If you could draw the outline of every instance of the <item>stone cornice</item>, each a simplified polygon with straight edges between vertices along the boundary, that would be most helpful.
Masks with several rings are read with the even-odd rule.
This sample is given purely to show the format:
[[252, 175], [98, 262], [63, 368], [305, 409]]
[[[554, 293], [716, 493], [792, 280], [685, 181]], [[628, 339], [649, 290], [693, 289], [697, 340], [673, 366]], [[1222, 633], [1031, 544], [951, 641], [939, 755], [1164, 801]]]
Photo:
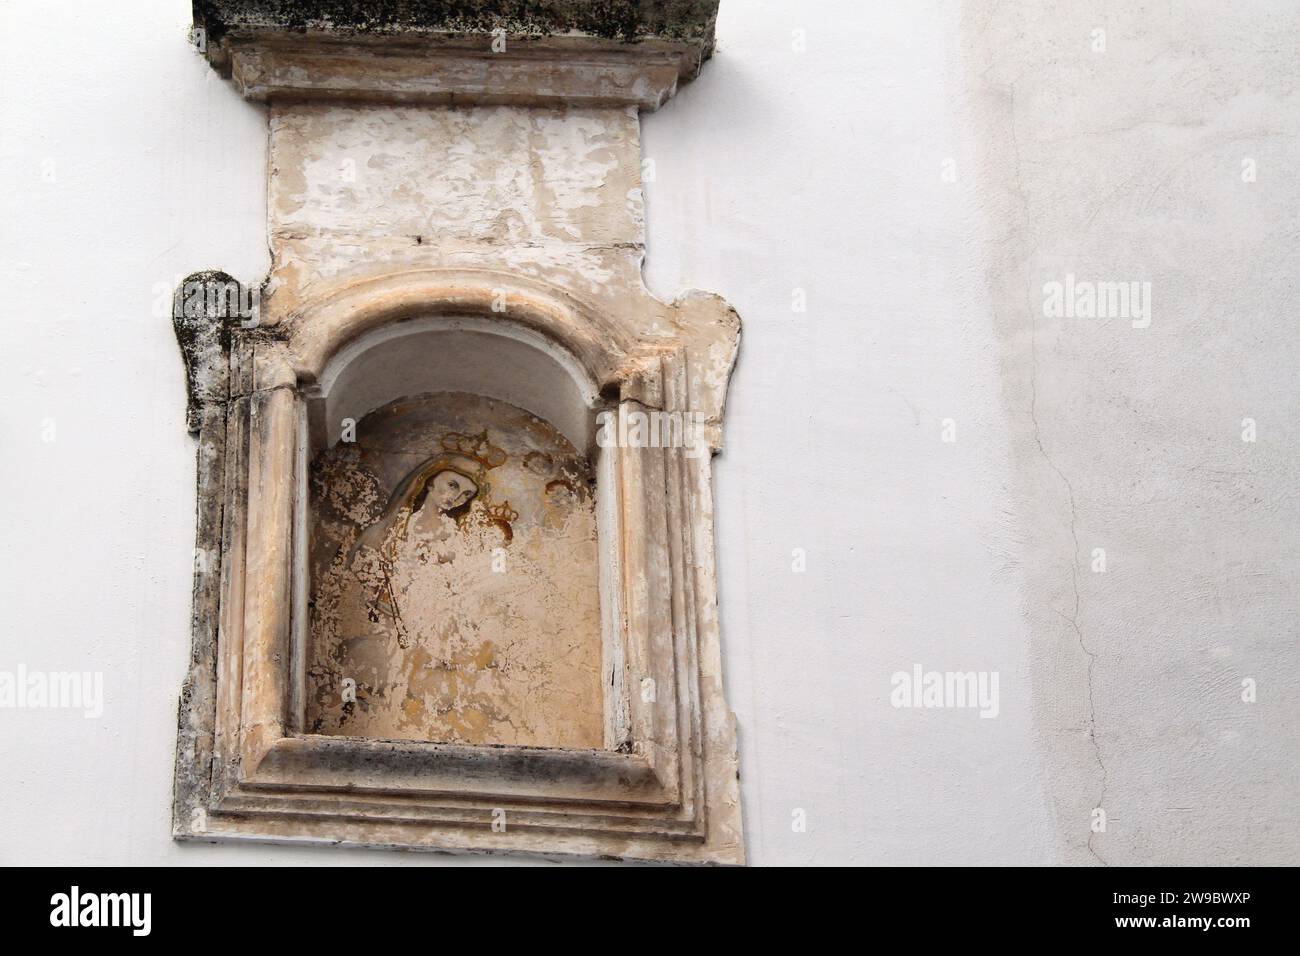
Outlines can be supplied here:
[[210, 62], [233, 79], [243, 95], [253, 100], [320, 99], [439, 105], [604, 106], [653, 110], [671, 97], [679, 81], [695, 76], [712, 49], [717, 0], [624, 2], [607, 5], [600, 15], [590, 5], [562, 0], [526, 4], [504, 0], [493, 2], [394, 2], [374, 4], [196, 1], [193, 18]]

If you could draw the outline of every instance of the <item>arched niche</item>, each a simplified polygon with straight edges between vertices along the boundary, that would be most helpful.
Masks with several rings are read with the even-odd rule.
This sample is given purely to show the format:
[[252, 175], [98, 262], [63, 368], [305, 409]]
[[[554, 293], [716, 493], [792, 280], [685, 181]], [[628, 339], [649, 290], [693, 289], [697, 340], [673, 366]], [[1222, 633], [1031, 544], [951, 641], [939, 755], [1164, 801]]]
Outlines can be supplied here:
[[[176, 837], [718, 863], [744, 861], [734, 723], [723, 692], [713, 544], [711, 453], [720, 448], [725, 392], [738, 344], [739, 318], [720, 299], [696, 294], [661, 303], [644, 288], [638, 105], [652, 108], [708, 56], [717, 4], [712, 0], [667, 29], [645, 10], [634, 18], [638, 44], [547, 28], [503, 52], [493, 51], [437, 12], [396, 32], [369, 31], [361, 44], [348, 23], [318, 23], [305, 33], [266, 15], [270, 3], [204, 4], [209, 51], [248, 96], [273, 99], [267, 205], [272, 268], [254, 316], [176, 314], [190, 400], [188, 427], [199, 434], [199, 501], [192, 656], [181, 703], [173, 824]], [[352, 418], [363, 441], [404, 399], [430, 395], [535, 416], [594, 467], [604, 739], [505, 741], [314, 732], [305, 720], [311, 607], [312, 462], [346, 448], [342, 419]], [[488, 426], [462, 424], [450, 438], [444, 426], [423, 440], [480, 457], [491, 502], [509, 524], [503, 464], [495, 464], [510, 443]], [[707, 440], [689, 447], [590, 434], [600, 395], [629, 423], [648, 414], [702, 428]], [[362, 522], [384, 513], [394, 490], [427, 490], [416, 482], [386, 476]], [[335, 163], [361, 157], [370, 153], [340, 189]], [[448, 143], [471, 161], [445, 176]], [[520, 560], [520, 533], [505, 551]], [[463, 494], [446, 480], [434, 491]]]
[[527, 410], [555, 426], [579, 451], [590, 452], [600, 387], [572, 354], [540, 333], [517, 324], [471, 316], [429, 315], [379, 326], [338, 349], [324, 367], [317, 383], [304, 389], [313, 450], [334, 445], [339, 440], [345, 420], [360, 421], [364, 415], [398, 398], [434, 391], [467, 392], [493, 398]]
[[[655, 313], [615, 321], [559, 288], [489, 270], [429, 270], [356, 281], [295, 312], [281, 328], [231, 331], [228, 401], [206, 401], [218, 383], [197, 362], [190, 368], [200, 424], [201, 554], [195, 592], [215, 608], [195, 634], [201, 662], [190, 683], [194, 749], [177, 766], [187, 811], [179, 819], [185, 835], [282, 836], [425, 848], [506, 849], [525, 843], [538, 851], [610, 852], [652, 859], [735, 861], [737, 827], [715, 821], [736, 806], [734, 736], [721, 693], [714, 575], [710, 445], [643, 442], [592, 424], [605, 411], [696, 422], [707, 413], [692, 405], [692, 388], [707, 398], [734, 355], [735, 324], [714, 320], [704, 341], [685, 336], [686, 323], [659, 324]], [[363, 441], [397, 405], [483, 404], [563, 446], [588, 472], [596, 548], [577, 563], [589, 569], [585, 594], [599, 601], [584, 630], [522, 612], [523, 635], [537, 640], [530, 667], [583, 633], [598, 670], [585, 700], [564, 690], [566, 681], [494, 654], [443, 655], [432, 668], [478, 684], [470, 670], [506, 665], [523, 677], [514, 696], [484, 682], [502, 720], [462, 724], [455, 734], [378, 722], [319, 725], [319, 674], [313, 674], [313, 619], [322, 604], [313, 592], [312, 563], [347, 551], [404, 496], [464, 452], [485, 467], [479, 530], [512, 528], [475, 554], [480, 581], [513, 582], [525, 510], [504, 478], [512, 444], [497, 422], [443, 421], [372, 489], [350, 484], [342, 504], [363, 500], [350, 541], [320, 542], [313, 473], [320, 456], [349, 453], [342, 419], [351, 419]], [[324, 689], [341, 708], [344, 677], [363, 685], [352, 654]], [[442, 590], [424, 597], [434, 618], [455, 608], [456, 589], [434, 575]], [[508, 803], [511, 826], [505, 834], [483, 829], [481, 815]], [[382, 672], [402, 642], [379, 635], [383, 653], [359, 655]], [[458, 529], [464, 501], [447, 498], [444, 530]], [[499, 580], [491, 564], [497, 548], [504, 548], [507, 570]], [[529, 733], [507, 736], [517, 706]], [[492, 594], [493, 610], [510, 610], [511, 596]], [[461, 462], [459, 476], [479, 475], [472, 462]], [[590, 635], [593, 618], [599, 618], [598, 654]], [[551, 565], [575, 565], [571, 548]], [[385, 433], [376, 447], [403, 450]], [[441, 484], [424, 495], [464, 491]]]
[[295, 619], [296, 717], [303, 733], [443, 743], [600, 749], [617, 736], [622, 681], [607, 680], [620, 657], [609, 611], [618, 599], [600, 584], [614, 579], [614, 568], [602, 566], [600, 540], [613, 537], [607, 479], [600, 481], [602, 451], [592, 438], [601, 401], [598, 385], [575, 355], [534, 328], [507, 320], [435, 313], [388, 321], [349, 340], [331, 355], [314, 382], [301, 387]]

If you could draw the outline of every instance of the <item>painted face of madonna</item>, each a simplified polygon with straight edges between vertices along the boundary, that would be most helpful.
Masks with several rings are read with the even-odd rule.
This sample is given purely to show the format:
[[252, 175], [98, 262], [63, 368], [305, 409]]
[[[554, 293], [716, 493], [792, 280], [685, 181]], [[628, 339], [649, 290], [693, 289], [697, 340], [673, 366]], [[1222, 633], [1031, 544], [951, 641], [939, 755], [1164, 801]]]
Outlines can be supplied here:
[[462, 506], [470, 501], [477, 494], [478, 488], [476, 483], [458, 472], [450, 470], [443, 470], [437, 474], [429, 484], [429, 497], [438, 509], [445, 513]]

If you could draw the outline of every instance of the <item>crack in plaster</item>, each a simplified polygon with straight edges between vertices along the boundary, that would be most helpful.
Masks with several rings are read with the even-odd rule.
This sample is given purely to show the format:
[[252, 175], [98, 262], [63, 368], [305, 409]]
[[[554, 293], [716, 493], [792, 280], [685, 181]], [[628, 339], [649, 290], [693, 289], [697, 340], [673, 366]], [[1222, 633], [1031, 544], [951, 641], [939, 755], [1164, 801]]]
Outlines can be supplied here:
[[[1094, 695], [1094, 671], [1098, 654], [1087, 645], [1080, 622], [1081, 598], [1078, 581], [1079, 542], [1077, 530], [1078, 512], [1073, 486], [1064, 472], [1047, 452], [1042, 440], [1040, 423], [1037, 416], [1037, 339], [1034, 305], [1026, 285], [1026, 314], [1030, 322], [1030, 417], [1033, 428], [1033, 440], [1043, 460], [1065, 487], [1070, 513], [1069, 527], [1073, 546], [1071, 558], [1071, 586], [1074, 599], [1072, 613], [1067, 615], [1056, 608], [1052, 609], [1069, 624], [1076, 636], [1079, 648], [1087, 658], [1086, 683], [1088, 706], [1088, 735], [1101, 776], [1101, 785], [1096, 807], [1104, 809], [1105, 799], [1109, 789], [1109, 776], [1096, 731], [1096, 709]], [[1016, 89], [1012, 84], [1007, 87], [1010, 106], [1010, 132], [1013, 154], [1016, 189], [1024, 212], [1027, 227], [1032, 228], [1028, 205], [1020, 175], [1022, 165], [1016, 126]], [[1087, 851], [1103, 866], [1109, 865], [1094, 847], [1095, 832], [1090, 824]]]

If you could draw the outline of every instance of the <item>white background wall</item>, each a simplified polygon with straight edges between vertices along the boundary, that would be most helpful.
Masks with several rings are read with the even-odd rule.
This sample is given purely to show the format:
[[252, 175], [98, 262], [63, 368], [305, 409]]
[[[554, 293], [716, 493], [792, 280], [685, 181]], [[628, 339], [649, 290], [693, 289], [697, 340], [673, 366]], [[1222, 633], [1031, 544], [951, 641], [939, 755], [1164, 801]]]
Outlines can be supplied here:
[[[1300, 12], [1287, 2], [1130, 4], [723, 1], [718, 53], [699, 79], [643, 124], [650, 237], [646, 281], [662, 299], [694, 287], [725, 294], [746, 322], [717, 482], [724, 665], [740, 729], [747, 838], [754, 863], [1276, 863], [1300, 861], [1297, 441], [1300, 339], [1296, 324]], [[446, 864], [447, 858], [355, 851], [173, 845], [168, 831], [177, 692], [188, 653], [195, 445], [184, 429], [184, 378], [169, 319], [154, 306], [185, 273], [211, 267], [257, 282], [269, 266], [264, 237], [265, 119], [186, 46], [187, 1], [137, 0], [108, 17], [99, 3], [0, 0], [0, 271], [7, 302], [0, 324], [0, 522], [1, 669], [102, 670], [107, 704], [99, 721], [58, 710], [0, 710], [0, 862]], [[1070, 272], [1082, 279], [1151, 281], [1153, 322], [1043, 318], [1042, 284]], [[912, 669], [997, 671], [1001, 713], [892, 708], [890, 675]], [[1099, 801], [1109, 814], [1106, 833], [1088, 830]], [[1240, 700], [1245, 677], [1257, 681], [1257, 702]], [[1094, 548], [1106, 549], [1107, 573], [1092, 571]], [[807, 571], [791, 571], [794, 548], [806, 552]], [[1248, 416], [1259, 437], [1241, 441]]]

